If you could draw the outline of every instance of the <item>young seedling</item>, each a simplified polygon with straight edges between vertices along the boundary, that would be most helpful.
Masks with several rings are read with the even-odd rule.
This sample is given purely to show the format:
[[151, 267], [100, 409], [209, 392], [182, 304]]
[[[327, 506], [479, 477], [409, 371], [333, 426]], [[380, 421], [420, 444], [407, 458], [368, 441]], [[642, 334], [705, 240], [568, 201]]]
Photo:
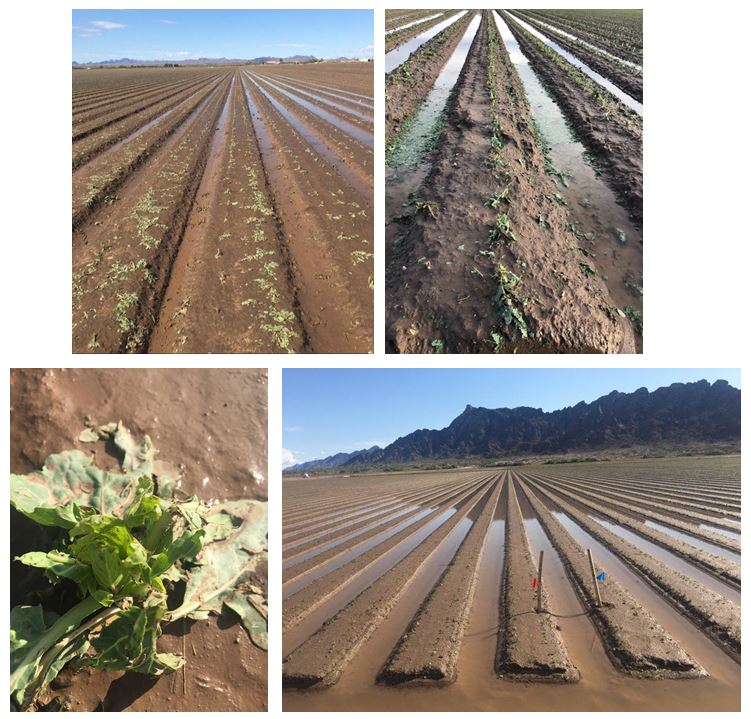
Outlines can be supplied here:
[[496, 217], [495, 226], [489, 233], [489, 238], [491, 242], [497, 242], [502, 238], [503, 238], [510, 242], [516, 242], [517, 240], [512, 230], [509, 216], [505, 213]]
[[485, 200], [484, 206], [493, 208], [497, 208], [502, 202], [507, 202], [510, 206], [511, 202], [509, 195], [509, 186], [499, 192], [492, 195]]

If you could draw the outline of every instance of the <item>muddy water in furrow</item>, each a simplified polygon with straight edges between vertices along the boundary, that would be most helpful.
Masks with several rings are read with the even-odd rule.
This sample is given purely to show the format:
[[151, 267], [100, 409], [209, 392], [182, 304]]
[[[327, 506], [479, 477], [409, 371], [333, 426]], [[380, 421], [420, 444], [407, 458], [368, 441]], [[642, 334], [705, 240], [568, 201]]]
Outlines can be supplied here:
[[[417, 711], [440, 710], [567, 711], [610, 710], [654, 710], [739, 709], [739, 672], [736, 664], [621, 563], [593, 542], [586, 543], [594, 549], [597, 560], [618, 578], [712, 675], [703, 679], [647, 681], [623, 676], [614, 669], [591, 622], [586, 615], [558, 557], [522, 494], [518, 493], [530, 544], [535, 559], [542, 548], [545, 552], [544, 582], [566, 646], [582, 675], [580, 683], [568, 685], [520, 684], [496, 678], [493, 671], [499, 610], [505, 518], [497, 511], [485, 541], [478, 583], [462, 647], [457, 681], [449, 686], [435, 688], [415, 686], [393, 687], [375, 685], [375, 678], [432, 587], [440, 577], [472, 524], [470, 518], [462, 521], [430, 560], [422, 565], [416, 578], [389, 616], [352, 660], [335, 686], [315, 691], [287, 690], [282, 701], [286, 711]], [[502, 497], [498, 508], [506, 507]], [[320, 616], [312, 625], [323, 623]], [[308, 635], [318, 627], [310, 626]]]
[[286, 655], [298, 646], [318, 629], [324, 622], [347, 604], [388, 570], [411, 552], [457, 511], [457, 507], [449, 507], [402, 542], [386, 552], [368, 566], [353, 580], [344, 585], [331, 597], [302, 621], [285, 632], [283, 638], [283, 654]]
[[248, 73], [248, 77], [254, 82], [258, 80], [264, 82], [269, 86], [285, 97], [323, 119], [330, 124], [361, 143], [372, 150], [374, 144], [373, 133], [365, 129], [359, 127], [327, 111], [289, 91], [285, 90], [277, 84], [271, 82], [262, 76]]
[[458, 78], [480, 24], [481, 15], [477, 14], [470, 23], [463, 36], [422, 103], [409, 122], [407, 131], [399, 137], [398, 144], [390, 150], [387, 159], [387, 182], [393, 179], [397, 180], [419, 164], [429, 147], [451, 92]]
[[[273, 87], [283, 87], [293, 91], [299, 95], [303, 95], [323, 104], [339, 110], [344, 113], [365, 121], [369, 123], [373, 123], [373, 112], [367, 113], [344, 104], [323, 97], [323, 93], [315, 93], [298, 87], [287, 82], [275, 78], [275, 84], [272, 84], [267, 78], [263, 78]], [[261, 77], [257, 75], [254, 77]]]
[[611, 531], [651, 556], [687, 576], [692, 578], [728, 599], [736, 603], [740, 603], [740, 591], [723, 582], [691, 563], [677, 556], [668, 550], [653, 543], [625, 528], [608, 520], [590, 514], [589, 517]]
[[[717, 683], [730, 685], [737, 684], [739, 678], [737, 674], [738, 665], [693, 624], [676, 610], [659, 592], [648, 585], [620, 558], [597, 541], [566, 515], [560, 512], [554, 512], [555, 516], [582, 547], [591, 549], [596, 563], [606, 571], [606, 581], [600, 585], [603, 601], [607, 602], [607, 575], [614, 577], [665, 629], [681, 646], [691, 656], [710, 674], [710, 678], [681, 680], [681, 686], [687, 686], [686, 691], [690, 691], [695, 684], [708, 683], [710, 679]], [[723, 706], [732, 706], [735, 699], [735, 693], [731, 691], [722, 701]], [[665, 679], [665, 683], [673, 683]]]
[[[317, 137], [299, 127], [300, 123], [276, 101], [268, 98], [253, 80], [248, 81], [262, 97], [282, 119], [277, 122], [266, 105], [261, 111], [243, 77], [243, 87], [263, 160], [263, 164], [274, 198], [276, 211], [291, 255], [294, 260], [297, 294], [313, 352], [372, 352], [372, 297], [365, 292], [365, 282], [361, 280], [363, 272], [355, 266], [349, 267], [339, 251], [331, 246], [336, 235], [329, 220], [313, 209], [307, 188], [315, 182], [317, 186], [328, 184], [322, 175], [304, 176], [295, 171], [283, 150], [286, 137], [298, 147], [298, 137], [308, 143], [308, 151], [313, 150], [311, 162], [316, 165], [314, 154], [325, 151]], [[343, 179], [354, 187], [361, 184], [356, 173], [348, 172], [337, 164], [331, 170], [340, 170]], [[275, 138], [277, 134], [281, 139], [278, 147]], [[362, 266], [367, 274], [368, 266], [365, 262]], [[354, 176], [354, 186], [348, 176]]]
[[[189, 103], [194, 98], [205, 90], [213, 80], [201, 85], [196, 91], [181, 99], [174, 105], [113, 144], [104, 149], [73, 169], [73, 179], [77, 178], [85, 173], [91, 162], [101, 160], [108, 157], [114, 157], [120, 149], [163, 121]], [[205, 100], [190, 114], [196, 114], [206, 101]], [[221, 84], [221, 79], [217, 79], [216, 85]], [[180, 132], [178, 128], [175, 132]]]
[[320, 93], [353, 103], [370, 110], [370, 117], [373, 118], [373, 101], [372, 97], [367, 96], [328, 86], [301, 79], [279, 74], [271, 74], [267, 77], [276, 78], [283, 78], [297, 85], [310, 88], [316, 88]]
[[310, 571], [283, 584], [283, 599], [293, 594], [308, 585], [313, 581], [333, 571], [366, 552], [435, 511], [429, 508], [421, 511], [412, 517], [345, 551], [333, 558], [324, 562]]
[[[283, 569], [287, 569], [293, 567], [299, 563], [326, 551], [338, 545], [352, 540], [378, 526], [388, 520], [392, 520], [417, 509], [419, 505], [410, 505], [403, 509], [375, 517], [373, 521], [366, 524], [348, 533], [343, 534], [329, 541], [318, 543], [309, 549], [295, 553], [293, 552], [285, 553], [285, 558], [290, 557], [283, 563]], [[325, 532], [321, 535], [314, 535], [314, 537], [319, 536], [327, 536], [331, 532]], [[309, 540], [305, 539], [304, 544], [308, 544]]]
[[603, 48], [588, 42], [567, 31], [543, 21], [535, 17], [535, 21], [544, 27], [569, 39], [579, 43], [595, 51], [604, 55], [614, 61], [638, 70], [642, 70], [642, 66], [613, 54]]
[[477, 15], [470, 23], [462, 39], [441, 71], [433, 86], [409, 123], [408, 130], [400, 137], [397, 146], [388, 152], [385, 170], [386, 238], [386, 262], [388, 263], [393, 242], [399, 234], [399, 227], [395, 219], [404, 213], [402, 206], [410, 192], [415, 192], [426, 178], [431, 166], [429, 152], [431, 139], [442, 116], [451, 91], [455, 85], [480, 24], [481, 16]]
[[407, 60], [411, 54], [413, 52], [444, 29], [448, 27], [469, 12], [465, 10], [432, 27], [389, 52], [385, 56], [385, 72], [388, 74], [392, 72]]
[[437, 14], [430, 15], [426, 17], [421, 17], [416, 20], [394, 28], [385, 31], [385, 37], [396, 32], [400, 31], [429, 20], [439, 17], [443, 13], [435, 13]]
[[569, 52], [531, 26], [526, 22], [514, 14], [509, 12], [516, 22], [533, 35], [589, 77], [600, 86], [604, 88], [620, 100], [625, 105], [640, 115], [644, 114], [642, 104], [630, 96]]
[[175, 339], [174, 333], [169, 324], [169, 318], [179, 304], [178, 298], [185, 296], [183, 282], [188, 284], [191, 272], [190, 267], [198, 262], [201, 254], [209, 246], [208, 227], [206, 220], [206, 212], [219, 206], [220, 179], [224, 169], [223, 161], [225, 156], [228, 136], [227, 122], [233, 101], [236, 79], [234, 74], [216, 126], [215, 135], [211, 140], [209, 154], [199, 186], [194, 199], [183, 236], [170, 272], [170, 277], [155, 325], [149, 339], [149, 351], [153, 353], [169, 352]]
[[550, 158], [554, 166], [567, 174], [568, 187], [561, 186], [558, 191], [566, 201], [570, 215], [580, 233], [580, 245], [594, 254], [589, 258], [603, 276], [614, 301], [621, 310], [631, 305], [642, 312], [642, 234], [631, 221], [625, 209], [619, 205], [613, 192], [587, 161], [588, 155], [584, 147], [574, 136], [558, 104], [550, 97], [522, 52], [509, 28], [496, 11], [492, 13], [511, 60], [522, 82], [533, 118], [550, 149]]
[[[669, 535], [686, 543], [714, 554], [734, 561], [740, 561], [740, 554], [730, 550], [702, 540], [698, 538], [649, 519], [644, 521], [645, 525]], [[734, 535], [730, 532], [729, 537], [738, 538], [738, 534]], [[713, 528], [704, 527], [704, 528], [719, 532], [720, 530]]]
[[[295, 131], [299, 133], [310, 146], [328, 163], [338, 170], [341, 175], [358, 193], [367, 198], [372, 197], [372, 189], [359, 173], [355, 171], [293, 113], [272, 96], [249, 75], [247, 75], [249, 81], [253, 83], [261, 94], [265, 97], [290, 125]], [[372, 148], [372, 134], [370, 147]], [[336, 126], [336, 122], [331, 123]]]

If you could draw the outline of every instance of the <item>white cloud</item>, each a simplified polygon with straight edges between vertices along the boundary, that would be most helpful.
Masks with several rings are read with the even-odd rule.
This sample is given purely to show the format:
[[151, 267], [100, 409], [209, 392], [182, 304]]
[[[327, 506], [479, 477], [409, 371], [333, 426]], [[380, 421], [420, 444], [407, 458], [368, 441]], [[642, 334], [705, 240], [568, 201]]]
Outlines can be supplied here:
[[303, 430], [303, 426], [288, 426], [290, 427], [286, 427], [283, 429], [287, 432], [299, 432]]
[[162, 24], [173, 25], [177, 24], [177, 21], [171, 20], [161, 19], [157, 21]]
[[283, 469], [290, 467], [298, 463], [299, 461], [291, 451], [283, 447], [282, 452], [282, 465]]
[[90, 21], [90, 25], [92, 25], [97, 28], [105, 30], [118, 29], [125, 28], [126, 25], [119, 23], [112, 22], [108, 21], [97, 20], [95, 21]]

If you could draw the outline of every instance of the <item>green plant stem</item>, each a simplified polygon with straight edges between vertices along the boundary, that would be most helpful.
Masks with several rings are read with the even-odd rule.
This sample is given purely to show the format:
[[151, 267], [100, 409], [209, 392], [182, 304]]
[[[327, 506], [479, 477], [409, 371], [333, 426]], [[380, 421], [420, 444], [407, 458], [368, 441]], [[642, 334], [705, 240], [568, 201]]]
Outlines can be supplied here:
[[11, 675], [10, 682], [10, 691], [13, 695], [18, 689], [19, 682], [23, 680], [24, 674], [30, 663], [36, 664], [42, 655], [69, 632], [74, 629], [89, 616], [102, 606], [97, 600], [90, 596], [80, 602], [63, 615], [31, 645], [20, 664]]

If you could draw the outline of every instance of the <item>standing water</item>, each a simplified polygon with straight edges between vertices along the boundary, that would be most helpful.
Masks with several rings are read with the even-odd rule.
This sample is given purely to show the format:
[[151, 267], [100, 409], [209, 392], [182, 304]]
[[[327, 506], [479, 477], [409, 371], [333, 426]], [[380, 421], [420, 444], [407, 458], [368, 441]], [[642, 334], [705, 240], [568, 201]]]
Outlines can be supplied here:
[[387, 149], [386, 172], [386, 212], [387, 218], [386, 241], [386, 260], [389, 261], [392, 245], [399, 233], [393, 220], [403, 212], [402, 205], [409, 192], [413, 192], [420, 186], [427, 175], [430, 165], [426, 157], [450, 94], [457, 80], [479, 26], [481, 19], [478, 14], [470, 23], [462, 39], [445, 65], [422, 104], [415, 113], [403, 135], [398, 138], [396, 144], [392, 150]]
[[448, 27], [465, 15], [469, 11], [463, 11], [441, 22], [418, 35], [414, 38], [385, 54], [385, 70], [386, 74], [390, 73], [402, 64], [409, 58], [410, 54], [444, 29]]
[[415, 167], [430, 147], [450, 94], [458, 78], [479, 26], [481, 18], [478, 14], [470, 23], [463, 37], [439, 75], [423, 102], [409, 122], [406, 131], [400, 136], [394, 149], [388, 153], [387, 164], [396, 168], [404, 168]]
[[644, 114], [642, 104], [621, 90], [614, 84], [592, 69], [573, 54], [563, 48], [530, 25], [516, 16], [511, 15], [517, 23], [531, 34], [564, 58], [575, 67], [579, 69], [594, 81], [603, 87], [620, 100], [621, 102], [640, 115]]
[[632, 223], [626, 210], [619, 205], [613, 192], [586, 161], [588, 154], [585, 147], [576, 139], [559, 106], [546, 91], [504, 20], [494, 11], [496, 25], [515, 68], [522, 82], [534, 121], [550, 149], [550, 159], [553, 165], [566, 173], [566, 186], [559, 191], [567, 202], [570, 215], [579, 230], [581, 243], [589, 252], [588, 260], [597, 267], [618, 307], [633, 306], [641, 312], [642, 256], [642, 235]]

